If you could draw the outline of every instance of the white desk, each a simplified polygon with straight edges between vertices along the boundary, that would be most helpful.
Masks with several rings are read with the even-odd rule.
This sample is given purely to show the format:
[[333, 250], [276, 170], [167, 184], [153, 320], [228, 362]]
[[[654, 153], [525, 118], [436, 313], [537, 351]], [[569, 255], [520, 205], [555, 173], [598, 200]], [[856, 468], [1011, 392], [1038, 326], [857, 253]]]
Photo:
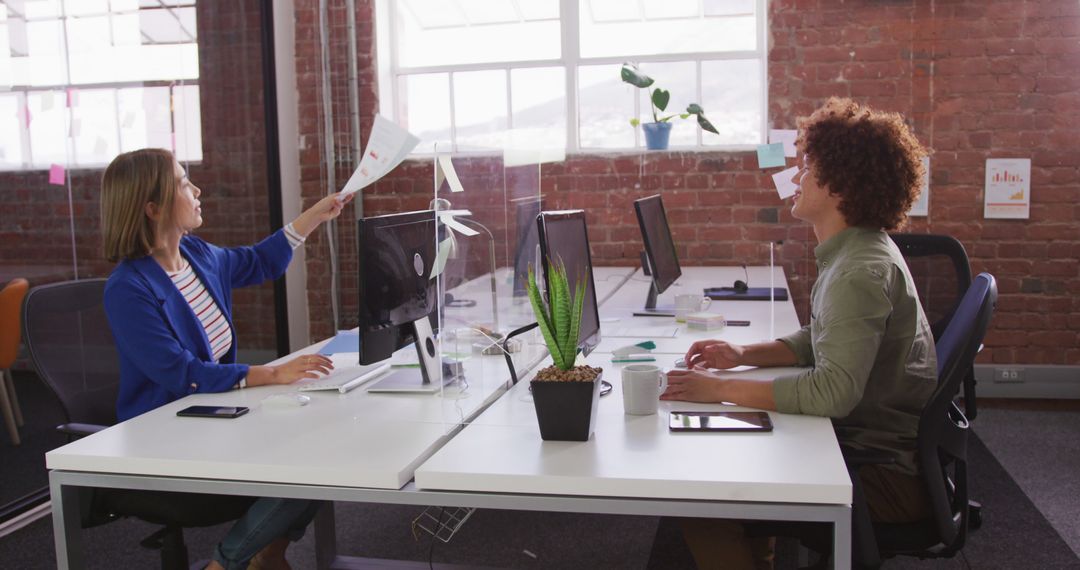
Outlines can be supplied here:
[[[786, 435], [766, 440], [784, 444], [761, 459], [763, 448], [747, 439], [727, 439], [723, 455], [746, 457], [741, 468], [727, 470], [722, 483], [710, 483], [708, 474], [685, 486], [691, 496], [682, 497], [663, 491], [664, 477], [676, 474], [672, 459], [708, 455], [692, 449], [716, 442], [691, 435], [670, 445], [657, 443], [666, 432], [656, 430], [659, 416], [632, 421], [623, 419], [619, 392], [602, 399], [603, 425], [595, 440], [581, 445], [540, 442], [531, 403], [522, 401], [524, 382], [503, 396], [508, 375], [501, 357], [477, 357], [465, 362], [472, 394], [465, 398], [367, 393], [360, 388], [345, 395], [316, 393], [309, 407], [281, 410], [262, 409], [258, 402], [271, 392], [292, 390], [286, 386], [191, 396], [48, 453], [58, 567], [82, 567], [79, 495], [83, 487], [106, 487], [347, 501], [510, 509], [825, 521], [835, 524], [838, 568], [848, 566], [850, 511], [843, 484], [833, 476], [844, 467], [827, 421], [813, 418], [777, 417], [777, 428], [785, 434], [808, 433], [801, 449], [814, 449], [814, 456], [786, 462], [788, 474], [810, 466], [812, 473], [802, 484], [770, 472], [781, 463], [779, 449], [791, 445]], [[410, 482], [415, 472], [426, 485], [452, 487], [448, 482], [425, 477], [451, 476], [458, 453], [474, 454], [479, 441], [494, 438], [526, 446], [487, 454], [521, 458], [526, 449], [533, 449], [532, 466], [541, 460], [551, 475], [543, 485], [520, 485], [520, 491], [501, 493], [495, 479], [516, 479], [512, 473], [500, 473], [497, 462], [483, 465], [485, 480], [496, 486], [476, 489], [425, 490]], [[176, 418], [175, 410], [197, 403], [249, 405], [249, 415], [230, 421]], [[320, 569], [334, 565], [336, 552], [332, 510], [325, 508], [316, 521], [317, 559]], [[597, 268], [596, 278], [605, 313], [626, 284], [627, 268]], [[618, 477], [604, 471], [612, 458], [625, 475], [635, 457], [642, 461], [636, 479], [619, 484], [620, 497], [603, 489]], [[617, 387], [617, 372], [606, 363], [610, 378]], [[656, 462], [654, 452], [661, 449], [664, 462]], [[576, 493], [567, 490], [578, 483], [585, 485]], [[773, 491], [783, 500], [765, 500]], [[315, 352], [317, 344], [298, 353]], [[590, 487], [583, 482], [600, 476]], [[462, 424], [474, 423], [459, 434]]]

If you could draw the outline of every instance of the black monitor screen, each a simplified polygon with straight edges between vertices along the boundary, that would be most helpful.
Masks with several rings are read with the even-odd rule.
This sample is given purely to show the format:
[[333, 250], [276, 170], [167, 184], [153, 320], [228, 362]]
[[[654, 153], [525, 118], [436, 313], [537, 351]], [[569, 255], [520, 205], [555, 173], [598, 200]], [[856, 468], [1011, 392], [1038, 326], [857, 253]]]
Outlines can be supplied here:
[[514, 296], [527, 296], [527, 273], [529, 266], [536, 264], [536, 249], [538, 245], [538, 239], [536, 219], [541, 210], [541, 204], [539, 200], [526, 200], [516, 204], [516, 219], [518, 240], [515, 255], [514, 290]]
[[414, 330], [412, 323], [437, 311], [437, 295], [436, 280], [430, 278], [436, 255], [436, 220], [434, 211], [429, 210], [358, 219], [358, 268], [360, 359], [361, 364], [370, 364], [389, 358], [395, 350], [412, 341]]
[[[550, 260], [560, 260], [567, 269], [570, 290], [574, 291], [581, 279], [585, 279], [585, 296], [581, 321], [579, 344], [586, 356], [600, 342], [600, 330], [597, 304], [586, 225], [585, 213], [582, 209], [571, 211], [543, 212], [538, 219], [540, 243], [545, 267], [550, 267]], [[550, 291], [550, 282], [545, 271], [545, 279]]]
[[660, 194], [637, 200], [634, 204], [651, 273], [657, 293], [662, 293], [681, 276], [681, 270]]

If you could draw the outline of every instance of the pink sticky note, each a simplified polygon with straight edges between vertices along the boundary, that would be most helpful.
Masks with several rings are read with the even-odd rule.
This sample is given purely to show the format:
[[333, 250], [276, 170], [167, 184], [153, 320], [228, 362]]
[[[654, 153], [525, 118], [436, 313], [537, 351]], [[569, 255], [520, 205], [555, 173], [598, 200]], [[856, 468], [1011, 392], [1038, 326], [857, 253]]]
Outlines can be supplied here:
[[78, 106], [78, 90], [76, 89], [70, 88], [66, 90], [67, 99], [66, 103], [69, 108], [73, 107]]
[[52, 164], [49, 173], [49, 184], [63, 186], [65, 183], [65, 169], [62, 165]]

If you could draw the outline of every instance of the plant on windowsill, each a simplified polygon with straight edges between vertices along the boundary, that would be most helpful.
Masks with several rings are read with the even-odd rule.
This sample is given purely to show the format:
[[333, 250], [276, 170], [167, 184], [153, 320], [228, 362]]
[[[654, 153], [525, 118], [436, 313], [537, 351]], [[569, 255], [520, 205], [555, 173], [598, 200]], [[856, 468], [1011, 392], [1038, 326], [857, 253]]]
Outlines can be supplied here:
[[[638, 118], [631, 119], [630, 124], [634, 127], [641, 125], [644, 131], [646, 139], [646, 147], [651, 150], [667, 150], [672, 125], [669, 121], [676, 117], [686, 119], [694, 114], [698, 124], [702, 129], [719, 135], [717, 130], [705, 116], [703, 108], [698, 103], [691, 103], [687, 108], [685, 113], [678, 113], [665, 116], [661, 116], [661, 112], [665, 111], [670, 100], [670, 92], [657, 87], [652, 89], [649, 96], [654, 122], [642, 124]], [[653, 86], [655, 80], [643, 73], [633, 64], [624, 63], [621, 69], [621, 77], [623, 81], [639, 88], [648, 89]]]
[[549, 301], [545, 303], [539, 290], [533, 268], [529, 268], [527, 290], [534, 313], [554, 364], [540, 370], [530, 384], [542, 440], [587, 441], [593, 433], [600, 391], [602, 369], [585, 365], [575, 366], [584, 301], [586, 279], [579, 279], [572, 295], [565, 265], [559, 260], [549, 265]]

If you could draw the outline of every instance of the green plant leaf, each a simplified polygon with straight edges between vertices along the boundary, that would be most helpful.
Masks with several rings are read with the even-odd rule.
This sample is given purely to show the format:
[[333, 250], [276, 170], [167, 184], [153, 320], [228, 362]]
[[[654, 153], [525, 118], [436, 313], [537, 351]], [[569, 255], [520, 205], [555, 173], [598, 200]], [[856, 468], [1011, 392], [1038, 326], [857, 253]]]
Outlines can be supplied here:
[[706, 117], [702, 114], [697, 114], [697, 121], [700, 127], [704, 130], [711, 132], [715, 134], [719, 134], [717, 130]]
[[687, 119], [690, 115], [690, 113], [683, 113], [678, 116], [682, 119]]
[[640, 121], [638, 118], [634, 118], [629, 121], [632, 127], [637, 127], [640, 125]]
[[[586, 285], [588, 278], [588, 272], [584, 277], [579, 279], [575, 291], [575, 296], [573, 300], [573, 310], [570, 327], [571, 333], [571, 351], [574, 355], [576, 360], [577, 349], [580, 338], [580, 332]], [[572, 367], [573, 362], [569, 363]]]
[[640, 88], [646, 88], [651, 86], [655, 82], [652, 78], [642, 73], [631, 63], [624, 63], [624, 64], [621, 70], [621, 77], [623, 81]]
[[563, 370], [569, 369], [572, 365], [576, 350], [576, 338], [571, 343], [571, 299], [566, 268], [562, 260], [557, 260], [550, 278], [552, 289], [549, 293], [551, 304], [554, 336], [559, 345], [559, 350], [563, 358], [562, 363], [555, 363]]
[[699, 115], [704, 113], [703, 108], [699, 104], [695, 103], [691, 103], [686, 110], [688, 114], [692, 114]]
[[557, 364], [563, 360], [563, 356], [555, 339], [554, 331], [552, 330], [551, 323], [547, 310], [544, 304], [536, 282], [536, 277], [531, 264], [528, 270], [528, 280], [527, 289], [531, 305], [545, 341], [553, 360]]
[[665, 110], [670, 100], [670, 93], [669, 91], [658, 88], [654, 90], [653, 89], [651, 98], [654, 106], [661, 111]]

